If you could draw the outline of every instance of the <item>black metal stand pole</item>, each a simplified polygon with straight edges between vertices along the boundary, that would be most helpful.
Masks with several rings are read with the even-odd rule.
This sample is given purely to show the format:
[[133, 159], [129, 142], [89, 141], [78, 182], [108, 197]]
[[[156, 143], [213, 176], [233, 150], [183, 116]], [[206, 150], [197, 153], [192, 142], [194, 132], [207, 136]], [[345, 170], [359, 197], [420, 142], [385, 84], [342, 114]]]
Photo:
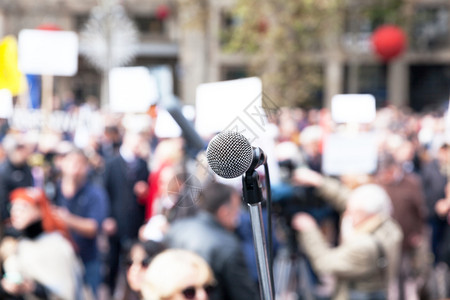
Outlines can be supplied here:
[[269, 267], [269, 262], [267, 252], [267, 246], [263, 220], [261, 203], [263, 199], [261, 186], [258, 173], [254, 170], [248, 170], [243, 176], [243, 193], [244, 199], [249, 206], [253, 235], [258, 270], [258, 274], [260, 281], [260, 289], [261, 299], [268, 300], [273, 300], [274, 297], [271, 276], [271, 271]]

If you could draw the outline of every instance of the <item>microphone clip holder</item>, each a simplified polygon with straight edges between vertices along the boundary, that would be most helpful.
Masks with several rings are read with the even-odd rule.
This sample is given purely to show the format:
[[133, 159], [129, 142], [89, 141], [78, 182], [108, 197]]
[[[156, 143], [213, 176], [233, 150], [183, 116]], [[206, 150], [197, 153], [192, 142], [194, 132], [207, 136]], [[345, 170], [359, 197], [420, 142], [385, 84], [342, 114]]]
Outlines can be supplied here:
[[247, 204], [252, 205], [260, 203], [262, 203], [263, 199], [262, 192], [262, 187], [259, 178], [259, 174], [254, 170], [250, 170], [252, 171], [248, 171], [243, 175], [242, 179], [243, 183], [243, 197]]

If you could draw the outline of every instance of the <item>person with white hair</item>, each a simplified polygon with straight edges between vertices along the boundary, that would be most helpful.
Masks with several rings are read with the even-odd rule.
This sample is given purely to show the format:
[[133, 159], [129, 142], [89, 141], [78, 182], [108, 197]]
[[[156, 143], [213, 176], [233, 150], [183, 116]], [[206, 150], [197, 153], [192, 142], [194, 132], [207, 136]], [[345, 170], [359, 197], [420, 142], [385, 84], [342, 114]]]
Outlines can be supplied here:
[[396, 299], [396, 285], [403, 234], [399, 226], [390, 216], [391, 208], [391, 201], [388, 195], [381, 186], [374, 184], [364, 184], [351, 191], [337, 185], [330, 179], [312, 171], [305, 176], [296, 176], [304, 178], [308, 177], [309, 184], [317, 186], [319, 190], [328, 188], [327, 199], [339, 210], [343, 212], [342, 219], [340, 244], [334, 248], [328, 245], [315, 220], [309, 215], [305, 213], [299, 213], [294, 216], [292, 223], [293, 228], [299, 232], [298, 236], [300, 245], [317, 273], [332, 275], [336, 280], [336, 286], [333, 295], [333, 300], [386, 299]]

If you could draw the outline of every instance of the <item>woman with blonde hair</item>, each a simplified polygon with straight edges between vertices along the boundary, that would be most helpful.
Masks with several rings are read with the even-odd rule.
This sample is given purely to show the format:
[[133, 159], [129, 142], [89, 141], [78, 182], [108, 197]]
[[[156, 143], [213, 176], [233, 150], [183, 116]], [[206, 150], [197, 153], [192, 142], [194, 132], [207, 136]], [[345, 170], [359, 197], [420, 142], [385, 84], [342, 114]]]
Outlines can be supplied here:
[[195, 253], [186, 250], [176, 249], [170, 249], [164, 251], [156, 256], [152, 261], [145, 275], [144, 283], [142, 289], [143, 295], [145, 300], [182, 300], [186, 299], [203, 300], [208, 300], [214, 289], [215, 281], [212, 270], [205, 260]]

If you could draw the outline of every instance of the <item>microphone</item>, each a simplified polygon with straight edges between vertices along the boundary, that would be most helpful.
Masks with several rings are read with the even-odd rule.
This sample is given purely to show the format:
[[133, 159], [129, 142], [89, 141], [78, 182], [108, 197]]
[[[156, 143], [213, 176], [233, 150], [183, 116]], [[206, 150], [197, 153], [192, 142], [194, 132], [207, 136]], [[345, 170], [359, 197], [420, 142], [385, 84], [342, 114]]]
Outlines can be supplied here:
[[240, 133], [233, 131], [224, 131], [215, 136], [210, 142], [207, 148], [206, 153], [208, 163], [212, 170], [219, 176], [225, 178], [235, 178], [250, 170], [253, 170], [260, 166], [266, 162], [266, 156], [260, 148], [251, 146], [248, 140]]
[[[259, 181], [259, 176], [255, 169], [261, 165], [265, 166], [268, 199], [268, 214], [270, 217], [270, 183], [267, 164], [266, 163], [266, 156], [260, 148], [252, 147], [247, 139], [240, 133], [233, 131], [223, 131], [211, 139], [206, 151], [207, 160], [210, 167], [218, 176], [226, 178], [235, 178], [242, 175], [243, 191], [243, 197], [249, 208], [250, 216], [255, 247], [255, 252], [258, 271], [258, 276], [260, 280], [260, 287], [261, 299], [268, 300], [274, 300], [273, 285], [272, 264], [269, 265], [264, 224], [262, 217], [262, 210], [261, 203], [263, 199], [261, 185]], [[268, 236], [271, 237], [271, 223], [269, 223], [269, 232]]]

